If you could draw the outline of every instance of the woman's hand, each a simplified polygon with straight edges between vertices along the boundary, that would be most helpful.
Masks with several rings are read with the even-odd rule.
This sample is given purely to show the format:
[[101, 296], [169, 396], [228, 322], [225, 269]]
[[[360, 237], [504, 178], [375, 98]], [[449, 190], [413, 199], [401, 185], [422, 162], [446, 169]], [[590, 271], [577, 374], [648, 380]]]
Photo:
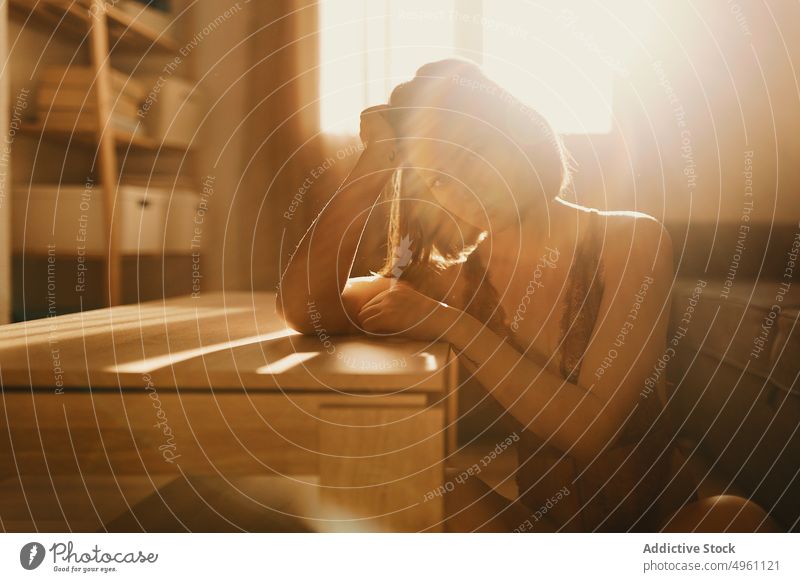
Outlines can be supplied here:
[[388, 119], [388, 114], [389, 106], [385, 104], [370, 107], [362, 111], [360, 119], [360, 138], [366, 149], [371, 149], [379, 148], [388, 151], [392, 160], [396, 155], [395, 132]]
[[456, 315], [454, 308], [433, 299], [417, 291], [405, 282], [398, 281], [393, 286], [377, 295], [362, 307], [357, 317], [360, 326], [367, 334], [384, 335], [393, 335], [420, 340], [444, 340], [448, 328]]

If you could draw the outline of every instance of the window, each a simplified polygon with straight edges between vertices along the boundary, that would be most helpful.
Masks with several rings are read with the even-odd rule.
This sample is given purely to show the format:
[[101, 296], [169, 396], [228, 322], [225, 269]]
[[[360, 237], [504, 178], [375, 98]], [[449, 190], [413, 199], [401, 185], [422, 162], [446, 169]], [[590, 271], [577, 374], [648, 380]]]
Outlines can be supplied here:
[[[453, 27], [445, 26], [437, 19], [410, 18], [422, 13], [430, 3], [423, 0], [324, 0], [320, 3], [321, 49], [321, 120], [323, 131], [357, 133], [361, 111], [368, 106], [386, 102], [391, 89], [400, 82], [410, 79], [421, 64], [454, 55]], [[438, 3], [448, 10], [453, 10], [454, 0]]]
[[420, 64], [455, 55], [468, 57], [481, 63], [487, 74], [549, 119], [556, 130], [562, 133], [605, 133], [611, 130], [614, 76], [626, 76], [623, 58], [637, 34], [645, 34], [642, 26], [631, 27], [633, 22], [643, 23], [642, 16], [632, 13], [641, 8], [617, 0], [594, 3], [583, 0], [504, 0], [324, 0], [320, 3], [321, 45], [321, 120], [323, 131], [357, 133], [360, 113], [365, 107], [386, 101], [393, 86], [411, 78]]

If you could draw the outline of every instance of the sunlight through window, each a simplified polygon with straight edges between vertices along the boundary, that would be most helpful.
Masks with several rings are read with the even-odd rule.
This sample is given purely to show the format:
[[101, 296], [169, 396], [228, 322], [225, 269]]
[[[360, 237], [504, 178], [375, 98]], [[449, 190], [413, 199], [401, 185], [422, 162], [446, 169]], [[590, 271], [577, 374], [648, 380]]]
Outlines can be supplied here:
[[398, 83], [411, 78], [420, 64], [454, 55], [467, 56], [481, 63], [488, 75], [547, 117], [558, 132], [570, 134], [607, 133], [611, 128], [614, 79], [628, 75], [623, 61], [632, 39], [644, 33], [642, 16], [634, 13], [639, 8], [614, 0], [602, 4], [571, 0], [528, 2], [493, 2], [474, 0], [325, 0], [320, 3], [321, 31], [321, 117], [323, 132], [357, 133], [360, 112], [366, 107], [386, 101], [391, 90]]
[[484, 6], [483, 30], [484, 36], [483, 67], [485, 71], [501, 85], [545, 116], [558, 132], [569, 134], [605, 133], [611, 131], [613, 78], [612, 71], [600, 61], [600, 53], [591, 51], [573, 33], [581, 23], [587, 24], [586, 8], [580, 13], [550, 3], [545, 5], [516, 2], [514, 10], [509, 10], [506, 3], [486, 2]]
[[[423, 0], [325, 0], [320, 3], [321, 55], [321, 122], [323, 131], [338, 133], [358, 133], [360, 113], [366, 107], [387, 101], [391, 89], [396, 85], [413, 77], [415, 71], [422, 63], [454, 56], [453, 27], [445, 25], [442, 18], [431, 14], [430, 3]], [[435, 3], [443, 14], [452, 12], [454, 4], [453, 0]]]

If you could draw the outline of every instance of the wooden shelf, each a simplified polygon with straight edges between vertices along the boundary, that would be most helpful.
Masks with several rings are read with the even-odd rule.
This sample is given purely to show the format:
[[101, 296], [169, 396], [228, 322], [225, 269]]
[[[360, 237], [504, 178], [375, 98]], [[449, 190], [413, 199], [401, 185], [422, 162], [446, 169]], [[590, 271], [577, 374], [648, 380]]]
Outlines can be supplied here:
[[[135, 50], [145, 56], [153, 51], [177, 53], [179, 45], [169, 34], [151, 27], [115, 6], [113, 2], [104, 2], [100, 0], [9, 0], [9, 7], [24, 21], [23, 28], [30, 22], [37, 22], [47, 27], [52, 35], [74, 35], [89, 51], [89, 64], [93, 71], [94, 113], [77, 131], [70, 127], [47, 126], [45, 119], [23, 124], [22, 131], [39, 139], [55, 139], [96, 149], [99, 161], [99, 178], [103, 200], [103, 219], [107, 232], [111, 232], [105, 253], [94, 255], [80, 255], [86, 258], [95, 257], [104, 263], [103, 280], [109, 305], [119, 305], [123, 299], [122, 278], [122, 263], [134, 258], [140, 259], [165, 258], [171, 256], [191, 256], [190, 251], [175, 253], [163, 252], [143, 254], [125, 252], [121, 247], [118, 230], [110, 228], [120, 219], [113, 215], [114, 196], [120, 181], [119, 155], [125, 155], [123, 147], [156, 152], [168, 151], [186, 154], [192, 150], [188, 144], [163, 141], [140, 133], [127, 130], [119, 130], [106, 123], [113, 117], [113, 83], [110, 56], [117, 48]], [[24, 256], [35, 256], [30, 252], [14, 254]], [[67, 253], [61, 257], [77, 257], [77, 254]]]
[[154, 46], [169, 52], [176, 52], [179, 48], [178, 44], [167, 32], [160, 32], [140, 22], [130, 15], [113, 6], [108, 6], [107, 13], [111, 38], [120, 39], [124, 42], [131, 41], [138, 43], [147, 43], [147, 46]]
[[187, 144], [167, 141], [163, 141], [150, 137], [137, 134], [135, 135], [122, 132], [115, 132], [115, 140], [118, 147], [127, 147], [129, 143], [133, 147], [156, 151], [161, 150], [192, 151], [192, 146]]
[[[70, 142], [93, 147], [98, 147], [97, 130], [82, 130], [72, 131], [68, 129], [46, 127], [43, 122], [35, 122], [26, 122], [21, 125], [21, 130], [26, 134], [56, 139], [60, 141]], [[162, 150], [191, 151], [192, 147], [183, 143], [164, 141], [140, 134], [130, 134], [116, 129], [113, 136], [117, 147], [122, 148], [132, 147], [147, 150], [155, 151]]]
[[[71, 0], [9, 0], [9, 6], [23, 17], [30, 17], [43, 23], [62, 28], [81, 37], [86, 37], [88, 28], [92, 18], [89, 11], [90, 2], [86, 0], [79, 0], [75, 2]], [[165, 32], [160, 32], [137, 20], [132, 16], [107, 3], [105, 10], [109, 35], [113, 42], [114, 47], [125, 47], [143, 50], [156, 50], [175, 52], [179, 47], [176, 41]]]
[[[56, 252], [55, 255], [51, 255], [43, 251], [22, 251], [18, 249], [12, 250], [14, 257], [24, 257], [30, 259], [46, 259], [53, 256], [57, 259], [72, 259], [80, 257], [85, 260], [89, 260], [98, 261], [107, 259], [107, 254], [103, 253], [83, 253], [83, 254], [64, 252]], [[183, 251], [147, 252], [138, 253], [122, 251], [119, 257], [124, 260], [137, 259], [144, 259], [148, 260], [157, 259], [163, 259], [171, 257], [191, 257], [194, 251], [188, 250]]]

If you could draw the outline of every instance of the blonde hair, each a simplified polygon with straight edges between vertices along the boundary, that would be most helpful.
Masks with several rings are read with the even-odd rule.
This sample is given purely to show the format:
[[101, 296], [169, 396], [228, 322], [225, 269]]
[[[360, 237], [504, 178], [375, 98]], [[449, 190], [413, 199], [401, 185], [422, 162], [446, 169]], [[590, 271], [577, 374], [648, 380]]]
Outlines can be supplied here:
[[[526, 161], [535, 172], [544, 195], [551, 198], [560, 194], [570, 184], [570, 158], [560, 138], [544, 118], [486, 76], [476, 63], [460, 59], [446, 59], [425, 64], [417, 70], [414, 79], [396, 86], [389, 99], [389, 120], [398, 138], [412, 137], [412, 126], [422, 119], [455, 114], [460, 119], [469, 119], [471, 123], [456, 123], [453, 132], [468, 126], [476, 139], [504, 136], [520, 149]], [[431, 296], [443, 301], [442, 292], [436, 285], [436, 275], [453, 264], [464, 263], [465, 274], [472, 283], [473, 296], [465, 300], [468, 311], [492, 327], [500, 328], [504, 315], [494, 289], [486, 279], [484, 269], [474, 252], [487, 233], [450, 215], [436, 201], [415, 170], [401, 167], [396, 170], [387, 189], [391, 202], [388, 230], [388, 246], [386, 260], [379, 274], [386, 276], [396, 275], [396, 252], [404, 240], [411, 243], [410, 255], [399, 277]]]

